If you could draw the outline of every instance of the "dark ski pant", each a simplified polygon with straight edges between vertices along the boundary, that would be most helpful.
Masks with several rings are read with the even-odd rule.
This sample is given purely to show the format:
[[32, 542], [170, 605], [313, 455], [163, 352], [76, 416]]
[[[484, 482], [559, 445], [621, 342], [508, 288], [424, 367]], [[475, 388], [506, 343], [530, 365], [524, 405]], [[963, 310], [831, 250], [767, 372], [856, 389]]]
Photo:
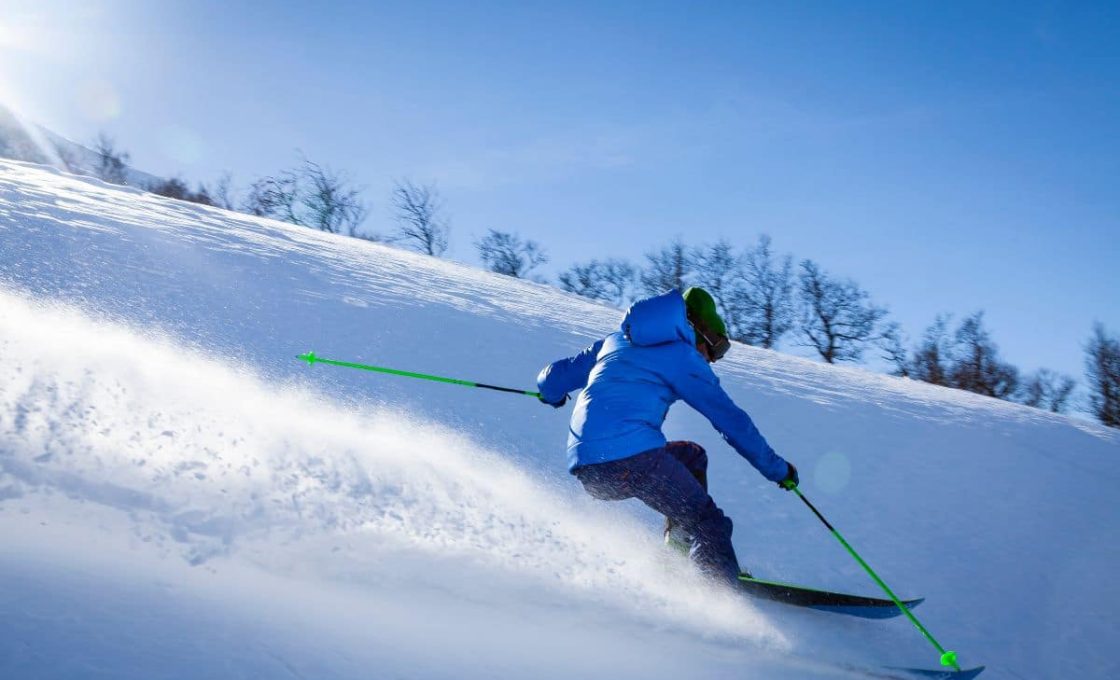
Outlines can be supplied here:
[[690, 557], [702, 572], [715, 579], [733, 584], [737, 582], [740, 569], [731, 541], [733, 523], [715, 503], [707, 491], [706, 471], [708, 462], [705, 450], [693, 442], [678, 441], [624, 459], [578, 467], [573, 472], [590, 495], [601, 500], [621, 500], [636, 498], [682, 527], [692, 540]]

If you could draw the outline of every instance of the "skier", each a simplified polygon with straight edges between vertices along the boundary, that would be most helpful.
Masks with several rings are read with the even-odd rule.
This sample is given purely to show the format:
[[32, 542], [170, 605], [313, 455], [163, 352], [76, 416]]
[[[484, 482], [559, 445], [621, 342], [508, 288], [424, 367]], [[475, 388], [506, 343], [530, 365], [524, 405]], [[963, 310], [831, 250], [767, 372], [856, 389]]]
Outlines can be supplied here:
[[736, 584], [741, 571], [731, 542], [732, 524], [707, 492], [705, 449], [692, 442], [668, 442], [660, 429], [670, 406], [680, 398], [709, 419], [717, 431], [766, 478], [786, 488], [799, 482], [796, 468], [774, 452], [748, 416], [724, 391], [710, 364], [722, 358], [731, 345], [711, 294], [694, 286], [683, 293], [677, 290], [635, 302], [626, 313], [619, 330], [572, 357], [559, 360], [541, 370], [538, 380], [541, 401], [558, 409], [566, 403], [571, 391], [580, 390], [570, 422], [568, 448], [569, 469], [591, 496], [603, 500], [639, 499], [666, 518], [666, 541], [676, 536], [690, 546], [689, 555], [701, 572], [716, 580]]

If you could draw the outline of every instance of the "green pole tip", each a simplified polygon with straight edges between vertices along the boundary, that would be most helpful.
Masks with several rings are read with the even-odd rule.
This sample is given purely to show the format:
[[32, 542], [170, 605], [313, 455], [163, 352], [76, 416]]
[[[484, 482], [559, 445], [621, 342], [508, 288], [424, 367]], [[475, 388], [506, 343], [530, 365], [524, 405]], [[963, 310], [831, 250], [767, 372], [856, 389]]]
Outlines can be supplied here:
[[955, 651], [946, 651], [941, 655], [940, 659], [941, 665], [952, 667], [959, 670], [960, 666], [958, 665], [957, 656]]
[[782, 482], [782, 486], [787, 490], [791, 490], [795, 489], [797, 485], [791, 480], [787, 480]]
[[318, 358], [316, 356], [313, 351], [310, 351], [305, 354], [296, 357], [301, 360], [307, 361], [308, 365], [313, 365]]

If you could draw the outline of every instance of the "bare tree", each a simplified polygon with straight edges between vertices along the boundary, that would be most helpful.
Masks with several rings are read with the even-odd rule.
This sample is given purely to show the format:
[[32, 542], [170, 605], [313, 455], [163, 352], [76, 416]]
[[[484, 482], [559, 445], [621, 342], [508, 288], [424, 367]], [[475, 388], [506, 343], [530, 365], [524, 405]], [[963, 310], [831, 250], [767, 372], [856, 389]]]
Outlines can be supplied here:
[[275, 176], [258, 179], [250, 186], [242, 210], [250, 214], [272, 218], [333, 233], [353, 235], [368, 214], [360, 199], [360, 191], [351, 185], [347, 177], [306, 159], [296, 169], [286, 170]]
[[832, 278], [820, 269], [818, 265], [810, 260], [801, 262], [800, 285], [799, 290], [802, 308], [801, 332], [806, 345], [813, 347], [827, 363], [860, 360], [867, 345], [878, 337], [878, 324], [886, 316], [886, 310], [870, 303], [868, 294], [852, 281]]
[[910, 363], [909, 376], [936, 385], [946, 386], [950, 385], [949, 374], [951, 369], [953, 346], [948, 331], [949, 316], [939, 315], [931, 326], [926, 329], [921, 343], [915, 350]]
[[235, 190], [231, 173], [227, 172], [221, 175], [215, 184], [213, 195], [214, 205], [227, 210], [236, 210], [236, 205]]
[[736, 340], [743, 340], [742, 318], [748, 310], [743, 306], [745, 285], [742, 259], [728, 240], [721, 239], [713, 243], [692, 250], [688, 260], [692, 268], [692, 283], [707, 290], [715, 300], [727, 327], [729, 337]]
[[575, 265], [559, 275], [559, 284], [562, 289], [586, 297], [609, 303], [617, 307], [623, 307], [630, 301], [636, 277], [636, 269], [630, 264], [622, 260], [610, 259], [604, 261], [592, 260], [585, 265]]
[[200, 182], [196, 191], [193, 192], [187, 200], [204, 205], [210, 206], [214, 206], [215, 204], [214, 200], [205, 184]]
[[744, 281], [739, 304], [740, 335], [737, 339], [750, 344], [768, 348], [776, 347], [780, 339], [793, 328], [795, 317], [793, 294], [792, 260], [788, 255], [783, 258], [775, 258], [771, 250], [771, 241], [769, 235], [762, 235], [756, 247], [746, 252], [743, 258]]
[[398, 229], [388, 238], [392, 242], [403, 242], [409, 247], [419, 252], [433, 256], [440, 256], [447, 250], [449, 226], [446, 220], [440, 215], [443, 205], [435, 185], [416, 185], [407, 180], [396, 183], [392, 199]]
[[1068, 403], [1077, 382], [1071, 377], [1044, 368], [1039, 370], [1027, 378], [1023, 385], [1021, 393], [1022, 403], [1029, 406], [1048, 410], [1055, 413], [1065, 413], [1068, 409]]
[[1089, 388], [1090, 406], [1093, 414], [1102, 423], [1111, 427], [1120, 427], [1120, 337], [1108, 334], [1103, 325], [1098, 323], [1094, 325], [1093, 334], [1086, 348], [1086, 377]]
[[301, 197], [303, 224], [327, 232], [352, 236], [367, 216], [367, 209], [360, 200], [360, 190], [350, 185], [345, 175], [305, 159], [303, 171], [307, 186]]
[[204, 184], [200, 184], [197, 191], [192, 191], [184, 180], [178, 177], [160, 180], [149, 184], [145, 187], [148, 192], [175, 199], [198, 203], [205, 205], [213, 205], [213, 200]]
[[955, 334], [954, 360], [949, 375], [950, 384], [958, 388], [1002, 399], [1010, 398], [1016, 391], [1019, 381], [1018, 370], [1013, 366], [1002, 361], [998, 355], [998, 349], [983, 323], [983, 311], [975, 313], [964, 319]]
[[624, 307], [632, 302], [635, 297], [635, 289], [637, 278], [637, 269], [627, 261], [612, 258], [601, 263], [601, 279], [609, 302], [618, 307]]
[[735, 253], [732, 245], [727, 239], [721, 239], [715, 242], [693, 250], [689, 261], [693, 270], [694, 283], [706, 289], [718, 301], [735, 293], [742, 282], [742, 259]]
[[670, 244], [657, 251], [646, 254], [647, 266], [640, 272], [640, 281], [643, 291], [648, 295], [658, 295], [675, 288], [683, 291], [688, 285], [694, 266], [691, 254], [679, 237]]
[[298, 176], [290, 171], [284, 171], [274, 177], [266, 177], [258, 180], [251, 185], [246, 200], [246, 211], [257, 215], [270, 217], [294, 224], [302, 225], [297, 208], [301, 191]]
[[106, 182], [122, 185], [126, 184], [127, 178], [127, 163], [129, 159], [129, 154], [116, 148], [113, 140], [106, 133], [100, 133], [94, 144], [94, 150], [97, 155], [97, 162], [95, 168], [96, 176]]
[[274, 177], [264, 177], [253, 182], [249, 188], [241, 210], [247, 213], [302, 225], [296, 210], [300, 194], [299, 177], [290, 171], [285, 171]]
[[880, 335], [879, 344], [882, 351], [882, 358], [892, 366], [891, 375], [899, 377], [911, 377], [912, 366], [910, 357], [905, 345], [905, 340], [901, 325], [893, 320], [884, 326]]
[[523, 240], [519, 235], [509, 232], [504, 232], [491, 229], [487, 236], [476, 242], [480, 258], [490, 271], [518, 278], [529, 278], [529, 271], [548, 261], [547, 255], [537, 242], [530, 240]]
[[179, 200], [186, 200], [191, 193], [188, 185], [181, 179], [177, 177], [173, 177], [169, 179], [164, 179], [147, 185], [146, 190], [155, 194]]

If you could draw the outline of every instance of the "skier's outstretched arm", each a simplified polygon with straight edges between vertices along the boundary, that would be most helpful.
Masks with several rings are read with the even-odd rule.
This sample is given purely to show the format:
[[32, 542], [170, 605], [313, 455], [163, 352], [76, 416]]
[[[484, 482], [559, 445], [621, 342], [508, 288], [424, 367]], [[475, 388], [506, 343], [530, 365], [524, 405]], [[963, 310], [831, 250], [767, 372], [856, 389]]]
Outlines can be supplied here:
[[545, 367], [538, 375], [537, 384], [543, 402], [558, 406], [566, 402], [568, 393], [585, 387], [592, 369], [603, 344], [602, 339], [573, 357], [561, 359]]
[[746, 412], [737, 406], [721, 386], [718, 378], [700, 354], [690, 349], [671, 378], [672, 387], [684, 401], [705, 416], [728, 443], [766, 478], [779, 484], [792, 473], [788, 463], [772, 449]]

